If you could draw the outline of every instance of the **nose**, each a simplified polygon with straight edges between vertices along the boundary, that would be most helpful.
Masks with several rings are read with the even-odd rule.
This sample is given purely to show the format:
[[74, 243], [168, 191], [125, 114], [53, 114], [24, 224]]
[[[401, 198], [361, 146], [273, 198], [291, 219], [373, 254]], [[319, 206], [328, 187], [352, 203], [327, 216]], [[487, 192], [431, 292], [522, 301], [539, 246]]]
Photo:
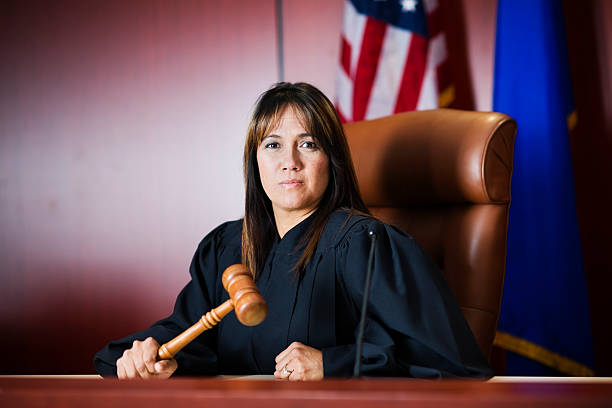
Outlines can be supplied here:
[[296, 171], [301, 170], [301, 163], [297, 147], [288, 149], [283, 156], [282, 170], [287, 171], [291, 170]]

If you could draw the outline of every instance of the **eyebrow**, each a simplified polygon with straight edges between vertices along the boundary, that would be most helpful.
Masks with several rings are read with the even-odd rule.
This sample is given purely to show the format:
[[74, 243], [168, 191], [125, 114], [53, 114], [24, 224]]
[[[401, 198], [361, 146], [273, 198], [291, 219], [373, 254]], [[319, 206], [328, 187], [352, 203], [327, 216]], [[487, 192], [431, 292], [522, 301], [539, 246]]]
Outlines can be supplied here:
[[[281, 136], [277, 134], [273, 133], [263, 137], [262, 140], [264, 140], [268, 138], [280, 138]], [[308, 133], [303, 133], [298, 136], [299, 138], [303, 138], [310, 137], [314, 138], [314, 136], [312, 134]]]

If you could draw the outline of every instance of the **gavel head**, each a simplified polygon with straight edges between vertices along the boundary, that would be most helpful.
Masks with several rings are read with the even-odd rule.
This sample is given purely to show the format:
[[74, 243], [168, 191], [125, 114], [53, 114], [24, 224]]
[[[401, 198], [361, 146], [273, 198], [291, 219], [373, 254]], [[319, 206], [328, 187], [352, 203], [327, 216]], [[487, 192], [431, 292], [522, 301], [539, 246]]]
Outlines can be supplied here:
[[265, 319], [268, 310], [266, 302], [260, 294], [253, 280], [252, 274], [246, 266], [241, 264], [235, 264], [227, 268], [224, 272], [222, 278], [222, 282], [232, 301], [237, 318], [243, 324], [247, 326], [254, 326], [259, 324]]

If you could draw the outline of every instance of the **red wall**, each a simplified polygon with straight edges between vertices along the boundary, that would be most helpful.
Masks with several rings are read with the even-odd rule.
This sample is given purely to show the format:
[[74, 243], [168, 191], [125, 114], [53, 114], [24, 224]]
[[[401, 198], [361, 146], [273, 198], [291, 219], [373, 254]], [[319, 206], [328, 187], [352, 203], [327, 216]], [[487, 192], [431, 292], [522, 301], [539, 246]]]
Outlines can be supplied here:
[[273, 2], [131, 1], [74, 1], [4, 2], [3, 9], [0, 120], [2, 128], [1, 151], [0, 258], [3, 266], [0, 302], [3, 350], [15, 350], [2, 360], [2, 372], [90, 372], [93, 353], [109, 340], [145, 326], [170, 312], [175, 296], [188, 279], [187, 268], [193, 251], [205, 232], [225, 220], [241, 217], [243, 204], [241, 165], [242, 145], [249, 111], [257, 95], [277, 79]]
[[[202, 236], [220, 222], [242, 216], [241, 150], [249, 112], [257, 96], [278, 79], [274, 0], [212, 1], [119, 0], [81, 1], [77, 0], [35, 1], [10, 0], [0, 3], [0, 274], [0, 349], [9, 351], [0, 364], [0, 373], [92, 373], [91, 356], [109, 340], [145, 327], [170, 312], [175, 296], [188, 279], [187, 269], [192, 253]], [[330, 96], [334, 94], [342, 8], [341, 0], [283, 1], [286, 80], [312, 82]], [[462, 11], [467, 56], [476, 109], [490, 110], [496, 2], [485, 0], [449, 0]], [[611, 54], [611, 5], [601, 0], [591, 2], [597, 17], [597, 45], [592, 52], [600, 57], [601, 106], [612, 107]], [[609, 147], [612, 124], [609, 110], [602, 109], [601, 134]], [[600, 344], [612, 341], [602, 324], [596, 325]], [[587, 206], [593, 202], [592, 185], [581, 190]], [[607, 239], [596, 227], [588, 237]], [[610, 357], [600, 346], [600, 362]], [[593, 282], [598, 283], [603, 271], [596, 271]]]

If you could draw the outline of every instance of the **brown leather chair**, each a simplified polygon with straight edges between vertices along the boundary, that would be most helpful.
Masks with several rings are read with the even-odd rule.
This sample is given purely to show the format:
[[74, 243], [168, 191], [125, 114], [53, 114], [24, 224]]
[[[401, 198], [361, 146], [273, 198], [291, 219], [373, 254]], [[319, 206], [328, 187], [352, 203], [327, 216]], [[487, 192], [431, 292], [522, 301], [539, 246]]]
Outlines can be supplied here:
[[506, 246], [514, 140], [516, 132], [516, 121], [504, 114], [443, 109], [430, 111], [408, 112], [374, 120], [347, 124], [345, 128], [362, 194], [367, 205], [375, 216], [406, 231], [414, 237], [441, 268], [485, 356], [490, 355], [500, 310], [506, 259]]

